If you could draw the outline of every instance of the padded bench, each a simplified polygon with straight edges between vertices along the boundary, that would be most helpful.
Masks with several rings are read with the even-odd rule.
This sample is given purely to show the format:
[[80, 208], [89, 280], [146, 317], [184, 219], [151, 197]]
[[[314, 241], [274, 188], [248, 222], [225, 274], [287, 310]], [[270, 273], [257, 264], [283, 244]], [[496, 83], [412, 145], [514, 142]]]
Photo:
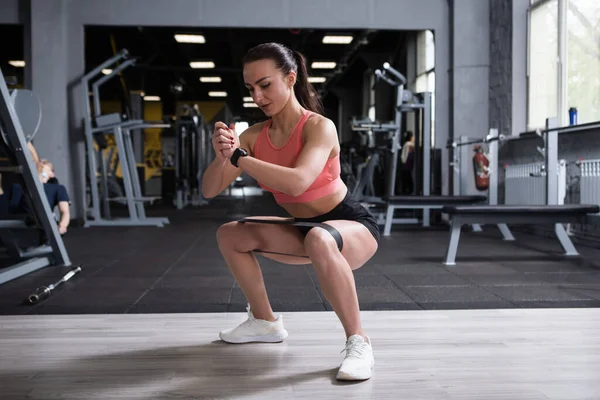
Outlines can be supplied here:
[[433, 207], [441, 208], [448, 205], [466, 205], [487, 202], [487, 196], [479, 196], [475, 195], [471, 196], [447, 196], [439, 195], [419, 196], [404, 195], [400, 196], [392, 196], [385, 199], [389, 204], [403, 206], [403, 205], [412, 207], [410, 208]]
[[541, 224], [554, 224], [557, 237], [568, 256], [579, 255], [564, 228], [563, 223], [574, 223], [585, 224], [588, 215], [600, 212], [600, 207], [596, 205], [529, 205], [525, 206], [511, 205], [462, 205], [444, 206], [441, 211], [451, 216], [451, 235], [444, 262], [445, 265], [454, 265], [462, 226], [466, 224], [513, 224], [518, 225]]
[[455, 196], [433, 195], [422, 196], [404, 195], [402, 196], [393, 196], [385, 198], [386, 206], [386, 216], [383, 236], [389, 236], [391, 232], [391, 228], [393, 223], [393, 217], [395, 209], [424, 209], [423, 226], [429, 226], [429, 209], [441, 209], [446, 206], [451, 205], [469, 205], [487, 202], [487, 197], [474, 195], [472, 196]]

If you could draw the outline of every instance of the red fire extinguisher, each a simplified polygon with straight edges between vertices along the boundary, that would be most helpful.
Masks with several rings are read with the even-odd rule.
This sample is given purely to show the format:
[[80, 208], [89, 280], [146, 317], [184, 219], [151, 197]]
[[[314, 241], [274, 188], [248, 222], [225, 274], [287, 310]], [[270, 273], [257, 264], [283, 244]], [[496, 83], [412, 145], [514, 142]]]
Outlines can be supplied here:
[[474, 148], [475, 154], [473, 157], [473, 166], [475, 178], [475, 185], [478, 191], [486, 191], [489, 187], [489, 161], [480, 145], [476, 145]]

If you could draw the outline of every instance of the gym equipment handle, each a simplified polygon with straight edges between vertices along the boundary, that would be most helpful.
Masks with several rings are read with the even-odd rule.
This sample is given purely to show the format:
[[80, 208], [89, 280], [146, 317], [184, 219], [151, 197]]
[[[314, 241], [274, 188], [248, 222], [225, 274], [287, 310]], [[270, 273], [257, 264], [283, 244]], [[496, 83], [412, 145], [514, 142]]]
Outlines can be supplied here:
[[[559, 127], [550, 129], [550, 131], [556, 131], [559, 133], [567, 133], [580, 131], [585, 130], [600, 128], [600, 122], [593, 122], [591, 123], [582, 124], [578, 125]], [[545, 128], [539, 129], [533, 131], [529, 131], [523, 132], [518, 136], [523, 137], [534, 135], [538, 136], [542, 133], [547, 133], [549, 130]]]
[[381, 70], [377, 69], [375, 72], [375, 74], [377, 78], [385, 81], [389, 84], [393, 86], [396, 86], [397, 84], [398, 83], [389, 78], [385, 76], [385, 75]]
[[489, 137], [489, 134], [488, 137], [466, 142], [460, 143], [458, 143], [450, 140], [446, 147], [447, 148], [454, 148], [466, 145], [477, 144], [483, 144], [498, 140], [499, 141], [503, 141], [507, 139], [504, 135], [500, 135], [496, 137]]
[[406, 82], [406, 78], [398, 71], [393, 68], [388, 62], [384, 63], [383, 68], [387, 71], [388, 71], [398, 78], [401, 82], [401, 83], [403, 86]]
[[[386, 62], [383, 66], [383, 71], [379, 70], [380, 69], [375, 70], [375, 74], [377, 78], [383, 80], [392, 86], [397, 86], [406, 84], [406, 78], [398, 71], [393, 68], [390, 64]], [[391, 78], [387, 76], [388, 72], [400, 81], [398, 82]]]

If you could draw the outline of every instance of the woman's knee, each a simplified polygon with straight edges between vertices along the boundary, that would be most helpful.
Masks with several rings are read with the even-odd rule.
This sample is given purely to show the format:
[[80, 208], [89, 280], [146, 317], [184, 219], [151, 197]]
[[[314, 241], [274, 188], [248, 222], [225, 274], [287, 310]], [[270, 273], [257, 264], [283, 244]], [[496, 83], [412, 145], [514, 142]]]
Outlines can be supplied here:
[[232, 221], [221, 225], [217, 230], [216, 237], [219, 248], [232, 250], [240, 252], [246, 252], [254, 250], [258, 244], [258, 240], [257, 239], [260, 235], [255, 229], [248, 224], [241, 223], [236, 221]]
[[240, 235], [240, 223], [236, 221], [232, 221], [224, 224], [220, 226], [217, 230], [216, 235], [216, 239], [219, 245], [231, 244], [236, 243]]
[[312, 258], [317, 257], [321, 257], [330, 255], [335, 252], [335, 254], [339, 252], [337, 245], [337, 243], [332, 235], [324, 229], [313, 227], [306, 235], [304, 242], [304, 246], [308, 255]]

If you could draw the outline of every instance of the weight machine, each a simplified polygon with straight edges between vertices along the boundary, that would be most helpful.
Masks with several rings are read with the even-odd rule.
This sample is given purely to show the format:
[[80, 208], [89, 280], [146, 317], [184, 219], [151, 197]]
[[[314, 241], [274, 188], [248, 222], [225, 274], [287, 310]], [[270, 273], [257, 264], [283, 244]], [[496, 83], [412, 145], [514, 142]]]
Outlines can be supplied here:
[[[374, 184], [375, 170], [381, 160], [381, 154], [388, 150], [393, 154], [394, 150], [389, 148], [393, 139], [389, 136], [398, 129], [397, 125], [390, 123], [383, 123], [373, 122], [368, 119], [357, 120], [353, 119], [351, 123], [351, 129], [356, 132], [365, 133], [369, 136], [366, 143], [367, 155], [365, 162], [356, 165], [356, 176], [355, 185], [350, 189], [356, 199], [362, 202], [378, 205], [386, 204], [384, 200], [386, 193], [381, 196], [377, 196]], [[388, 134], [387, 140], [390, 144], [379, 146], [372, 144], [373, 135], [382, 134]]]
[[430, 196], [431, 190], [431, 92], [413, 93], [405, 88], [406, 78], [398, 71], [385, 62], [382, 70], [378, 69], [374, 72], [378, 81], [383, 81], [396, 89], [395, 121], [383, 123], [361, 120], [353, 120], [351, 126], [352, 131], [365, 132], [370, 132], [375, 134], [388, 133], [389, 144], [386, 148], [391, 156], [391, 160], [386, 169], [387, 180], [383, 196], [365, 195], [365, 189], [372, 188], [375, 168], [379, 161], [380, 155], [377, 150], [373, 152], [368, 160], [353, 192], [359, 201], [370, 203], [384, 207], [386, 210], [376, 214], [380, 225], [385, 225], [384, 235], [389, 235], [392, 224], [409, 224], [420, 223], [418, 218], [393, 218], [395, 209], [412, 209], [419, 208], [423, 209], [422, 226], [429, 226], [429, 207], [425, 206], [414, 200], [405, 201], [397, 201], [401, 199], [410, 199], [414, 196], [397, 196], [395, 192], [398, 166], [399, 151], [403, 148], [400, 143], [401, 139], [404, 113], [417, 113], [419, 129], [415, 132], [414, 152], [415, 196]]
[[208, 204], [207, 200], [201, 194], [203, 172], [208, 166], [208, 150], [210, 146], [210, 136], [207, 131], [204, 118], [197, 106], [184, 105], [179, 108], [175, 125], [175, 178], [176, 192], [175, 203], [178, 210], [180, 210], [188, 205], [199, 206]]
[[[127, 68], [134, 65], [136, 60], [130, 57], [129, 52], [125, 49], [104, 62], [82, 77], [81, 82], [85, 114], [84, 120], [87, 166], [87, 179], [83, 187], [89, 187], [90, 203], [84, 202], [85, 227], [96, 226], [151, 226], [162, 227], [169, 222], [168, 218], [150, 218], [146, 216], [145, 203], [153, 203], [157, 198], [142, 195], [133, 146], [131, 131], [138, 129], [157, 128], [170, 128], [170, 124], [140, 120], [124, 120], [120, 113], [101, 115], [100, 90], [101, 86]], [[123, 177], [124, 197], [110, 197], [109, 181], [110, 177], [107, 167], [107, 161], [103, 154], [103, 150], [106, 146], [106, 135], [112, 135], [116, 143], [116, 156], [119, 161]], [[118, 202], [127, 206], [129, 216], [125, 218], [112, 218], [110, 208], [110, 202]], [[92, 114], [89, 97], [90, 89], [89, 85], [92, 80], [101, 75], [103, 70], [111, 67], [117, 65], [109, 74], [102, 76], [93, 82], [91, 90], [94, 109]], [[95, 148], [94, 143], [99, 147], [98, 152]], [[98, 173], [100, 178], [98, 183]], [[100, 167], [98, 172], [98, 163]]]
[[13, 246], [16, 253], [10, 258], [15, 258], [16, 263], [0, 271], [0, 284], [20, 277], [49, 266], [71, 267], [71, 262], [60, 234], [41, 181], [38, 176], [37, 168], [27, 145], [33, 138], [39, 127], [41, 119], [41, 105], [38, 97], [32, 92], [28, 90], [15, 90], [10, 93], [3, 74], [0, 69], [0, 131], [3, 140], [0, 144], [0, 148], [9, 161], [9, 165], [0, 166], [0, 173], [15, 174], [31, 210], [31, 215], [11, 215], [0, 217], [0, 235], [6, 247], [8, 241], [14, 241], [16, 237], [14, 231], [35, 228], [39, 230], [47, 244], [41, 243], [34, 248], [22, 249]]

